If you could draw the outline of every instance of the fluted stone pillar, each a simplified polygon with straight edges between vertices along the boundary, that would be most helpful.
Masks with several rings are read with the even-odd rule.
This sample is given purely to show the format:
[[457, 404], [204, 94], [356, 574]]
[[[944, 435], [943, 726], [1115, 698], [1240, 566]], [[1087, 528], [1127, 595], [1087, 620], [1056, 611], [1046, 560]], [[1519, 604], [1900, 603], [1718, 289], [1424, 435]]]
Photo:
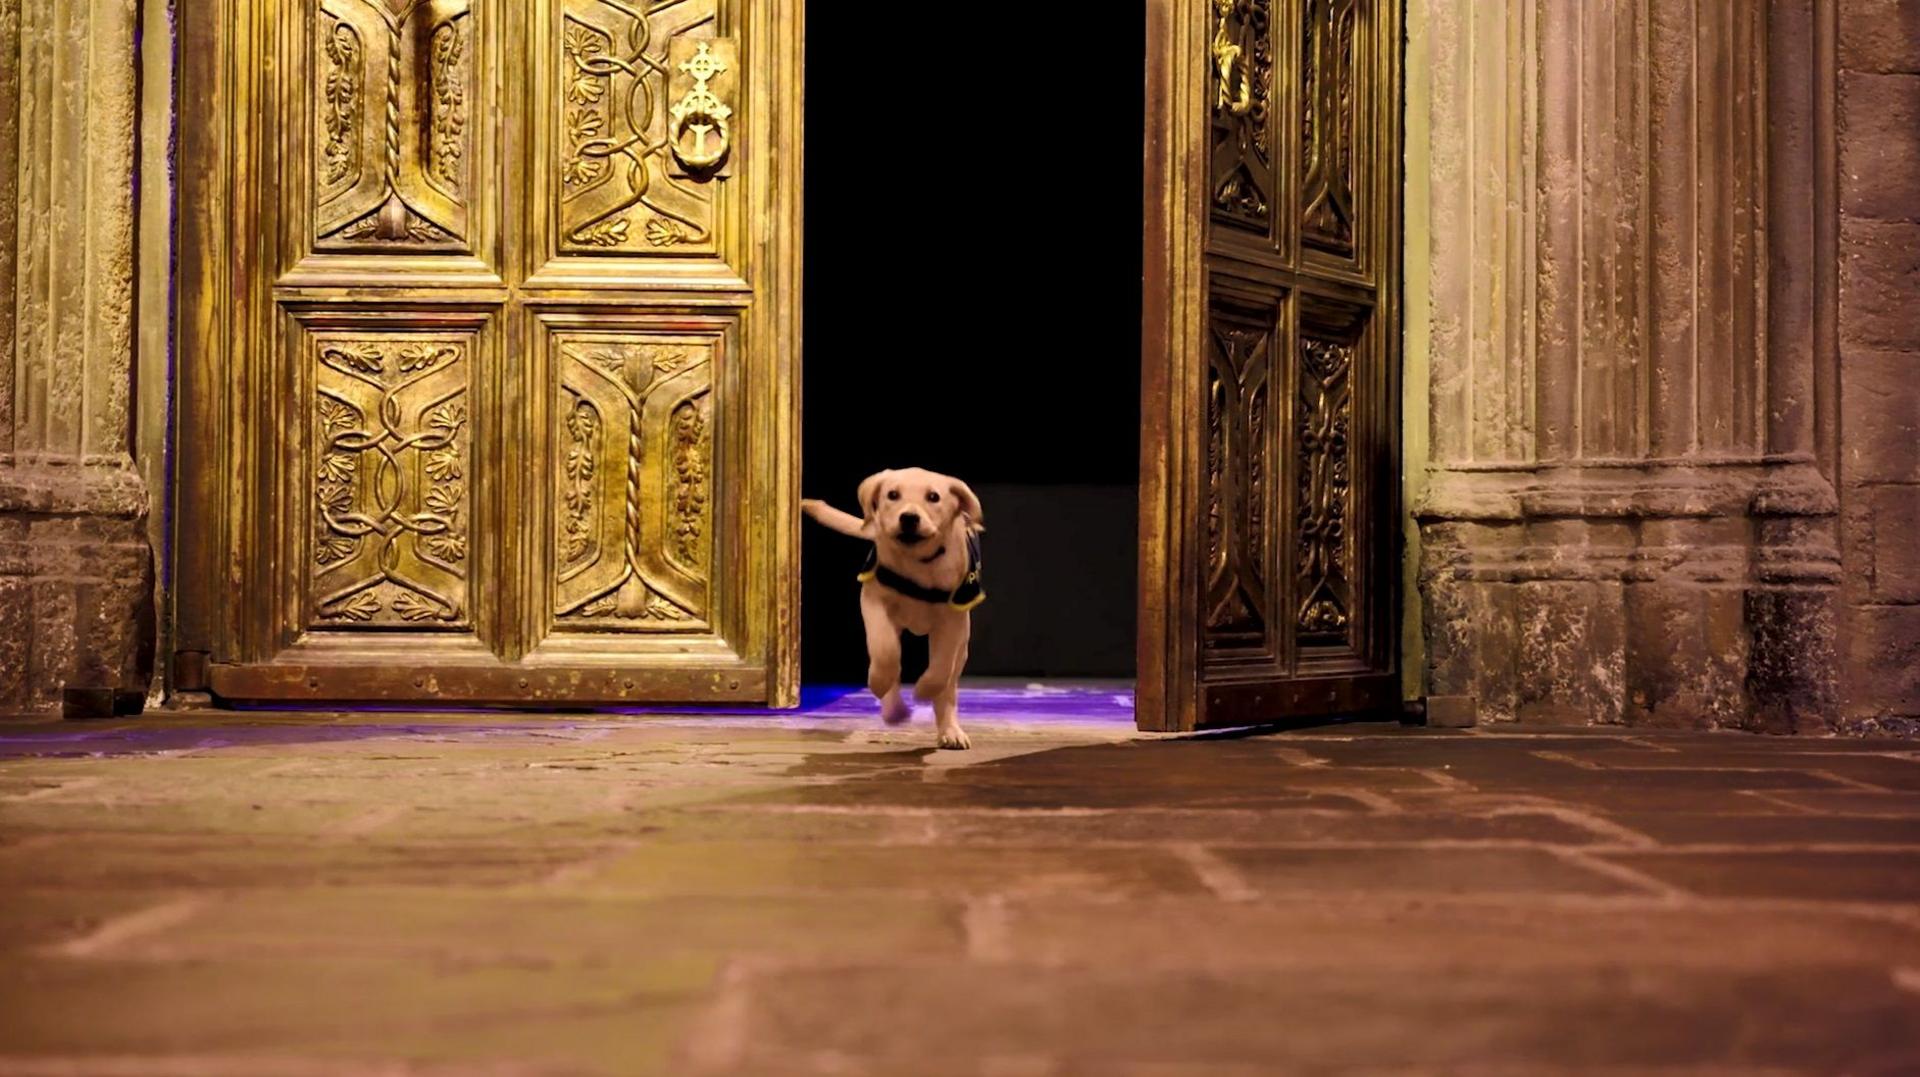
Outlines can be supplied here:
[[1839, 577], [1831, 455], [1821, 452], [1820, 410], [1833, 378], [1832, 340], [1819, 323], [1825, 296], [1816, 280], [1822, 213], [1816, 119], [1832, 102], [1816, 90], [1812, 0], [1728, 4], [1719, 0], [1414, 0], [1424, 5], [1431, 57], [1430, 448], [1419, 519], [1427, 692], [1438, 709], [1472, 708], [1479, 719], [1823, 729], [1835, 705], [1834, 593]]
[[0, 711], [54, 705], [63, 685], [143, 689], [150, 665], [153, 627], [150, 547], [145, 530], [149, 494], [132, 461], [136, 79], [136, 0], [0, 0], [0, 297], [0, 476]]

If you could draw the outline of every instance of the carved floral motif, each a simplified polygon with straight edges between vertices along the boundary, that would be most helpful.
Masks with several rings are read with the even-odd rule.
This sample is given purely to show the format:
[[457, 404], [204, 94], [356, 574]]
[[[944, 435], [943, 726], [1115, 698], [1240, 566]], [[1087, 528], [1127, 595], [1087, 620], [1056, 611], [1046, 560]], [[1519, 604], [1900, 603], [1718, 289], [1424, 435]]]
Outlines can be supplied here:
[[1350, 500], [1349, 440], [1352, 415], [1351, 374], [1356, 348], [1351, 344], [1305, 337], [1301, 342], [1297, 442], [1299, 485], [1296, 513], [1297, 574], [1302, 597], [1297, 624], [1306, 637], [1344, 636], [1350, 609], [1351, 551], [1348, 535]]
[[323, 13], [321, 17], [322, 35], [327, 64], [322, 96], [322, 124], [326, 137], [322, 149], [322, 172], [325, 185], [334, 184], [345, 178], [354, 167], [357, 142], [353, 137], [360, 124], [360, 92], [363, 75], [363, 52], [358, 36], [350, 25], [329, 18]]
[[464, 133], [467, 120], [465, 108], [465, 80], [463, 75], [464, 41], [463, 24], [449, 22], [441, 25], [434, 31], [432, 43], [432, 84], [434, 105], [432, 123], [432, 175], [444, 189], [460, 191], [464, 174], [460, 166], [465, 144]]
[[709, 464], [707, 457], [706, 419], [703, 401], [683, 403], [674, 413], [673, 444], [674, 492], [674, 555], [683, 565], [700, 564], [700, 541], [706, 525], [708, 496]]
[[596, 466], [594, 447], [599, 437], [601, 422], [598, 412], [585, 400], [575, 399], [573, 407], [567, 412], [564, 424], [568, 439], [562, 470], [563, 479], [560, 547], [563, 566], [584, 559], [593, 547], [593, 537], [588, 521], [593, 508], [593, 482]]

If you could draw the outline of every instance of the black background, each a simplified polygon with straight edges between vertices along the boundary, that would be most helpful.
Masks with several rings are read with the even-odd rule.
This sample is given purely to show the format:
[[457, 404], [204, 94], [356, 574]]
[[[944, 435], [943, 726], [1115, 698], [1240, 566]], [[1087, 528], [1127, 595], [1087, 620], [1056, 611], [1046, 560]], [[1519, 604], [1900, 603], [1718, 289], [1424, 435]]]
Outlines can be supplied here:
[[[1033, 577], [1032, 571], [995, 572], [1024, 548], [1087, 549], [1083, 572], [1046, 574], [1013, 590], [991, 586], [975, 632], [986, 634], [985, 610], [1027, 628], [1019, 657], [976, 652], [970, 674], [1131, 675], [1087, 651], [1075, 613], [1076, 596], [1125, 594], [1127, 622], [1098, 628], [1131, 639], [1134, 542], [1130, 503], [1113, 528], [1115, 487], [1133, 487], [1138, 475], [1140, 250], [1144, 19], [1135, 9], [1087, 3], [1029, 5], [1011, 23], [936, 4], [913, 27], [886, 25], [869, 5], [817, 0], [807, 10], [804, 227], [803, 492], [854, 512], [858, 480], [886, 467], [921, 466], [957, 475], [976, 487], [1026, 487], [1000, 499], [1019, 516], [997, 515], [985, 491], [990, 580]], [[864, 547], [808, 522], [803, 531], [803, 675], [809, 683], [863, 683], [865, 659], [854, 580]], [[1083, 517], [1101, 516], [1098, 535], [1046, 535]]]

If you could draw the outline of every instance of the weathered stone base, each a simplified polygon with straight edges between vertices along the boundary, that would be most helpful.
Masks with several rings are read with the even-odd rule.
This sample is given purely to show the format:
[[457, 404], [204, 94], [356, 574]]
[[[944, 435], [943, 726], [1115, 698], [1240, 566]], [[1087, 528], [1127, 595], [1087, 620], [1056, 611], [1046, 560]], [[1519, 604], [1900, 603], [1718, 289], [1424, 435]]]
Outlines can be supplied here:
[[1420, 585], [1427, 612], [1429, 694], [1473, 698], [1478, 720], [1696, 728], [1731, 727], [1778, 732], [1826, 732], [1835, 718], [1835, 604], [1839, 569], [1830, 488], [1809, 468], [1753, 466], [1719, 468], [1547, 469], [1541, 471], [1450, 473], [1438, 476], [1421, 516], [1423, 552]]
[[[1920, 604], [1904, 604], [1859, 602], [1844, 610], [1847, 621], [1843, 635], [1845, 646], [1842, 731], [1864, 735], [1920, 736]], [[1920, 537], [1890, 531], [1876, 537], [1882, 543], [1920, 545]]]
[[42, 710], [57, 706], [66, 685], [146, 691], [153, 671], [154, 610], [153, 559], [146, 531], [146, 492], [135, 474], [121, 467], [0, 467], [0, 711]]

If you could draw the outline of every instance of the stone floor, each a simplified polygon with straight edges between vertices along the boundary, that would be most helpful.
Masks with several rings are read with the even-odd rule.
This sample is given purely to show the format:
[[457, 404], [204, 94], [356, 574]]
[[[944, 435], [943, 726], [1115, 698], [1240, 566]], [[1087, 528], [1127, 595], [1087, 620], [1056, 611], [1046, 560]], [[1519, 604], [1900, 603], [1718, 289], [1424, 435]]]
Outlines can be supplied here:
[[1122, 705], [1051, 709], [1037, 696], [1027, 711], [976, 699], [973, 753], [930, 752], [928, 723], [887, 731], [854, 699], [803, 716], [175, 715], [99, 724], [0, 725], [0, 1073], [141, 1075], [874, 1073], [881, 1074], [1252, 1074], [1310, 1072], [1920, 1072], [1920, 745], [1615, 731], [1450, 732], [1351, 724], [1259, 736], [1135, 737]]

